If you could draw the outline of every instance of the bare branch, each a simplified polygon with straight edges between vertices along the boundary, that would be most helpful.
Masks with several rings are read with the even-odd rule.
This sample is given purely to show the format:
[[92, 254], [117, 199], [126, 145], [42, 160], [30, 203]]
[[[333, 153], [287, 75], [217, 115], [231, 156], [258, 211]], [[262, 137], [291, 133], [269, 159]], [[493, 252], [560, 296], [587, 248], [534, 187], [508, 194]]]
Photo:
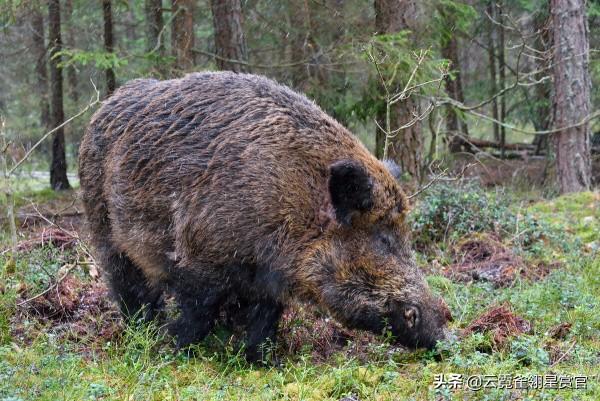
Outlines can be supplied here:
[[448, 98], [435, 105], [439, 105], [449, 103], [459, 109], [475, 116], [501, 125], [511, 130], [531, 135], [543, 135], [552, 134], [583, 125], [599, 117], [600, 117], [600, 109], [590, 114], [580, 121], [574, 124], [562, 127], [546, 130], [535, 131], [519, 128], [513, 125], [505, 123], [481, 113], [474, 111], [472, 107], [469, 107], [453, 99]]
[[43, 296], [52, 290], [58, 287], [60, 283], [64, 280], [77, 265], [67, 265], [67, 268], [64, 274], [50, 286], [40, 293], [34, 296], [16, 304], [18, 306], [22, 306], [30, 302]]
[[184, 10], [184, 8], [177, 8], [177, 10], [173, 13], [171, 15], [168, 21], [164, 24], [163, 25], [157, 37], [157, 43], [155, 47], [150, 51], [150, 53], [154, 53], [158, 51], [160, 48], [162, 44], [162, 37], [165, 30], [168, 25], [172, 23], [172, 22], [180, 11]]
[[93, 97], [89, 104], [77, 114], [71, 117], [56, 127], [44, 134], [41, 139], [32, 146], [26, 153], [21, 160], [20, 160], [8, 171], [8, 175], [12, 175], [16, 169], [18, 169], [21, 164], [26, 161], [35, 149], [46, 139], [55, 132], [68, 124], [72, 121], [84, 114], [91, 108], [100, 102], [100, 93], [97, 89], [94, 83], [90, 80], [94, 89], [95, 93], [95, 100]]
[[[262, 69], [266, 69], [287, 68], [302, 65], [311, 64], [310, 62], [312, 58], [309, 57], [299, 61], [286, 63], [274, 64], [257, 64], [246, 61], [226, 58], [211, 52], [200, 49], [194, 48], [190, 50], [195, 53], [200, 54], [223, 61], [230, 63], [247, 66], [253, 68]], [[318, 64], [323, 66], [342, 65], [346, 65], [349, 63], [329, 63], [325, 64]], [[323, 50], [320, 54], [326, 55], [334, 51], [330, 48], [326, 48], [328, 49]]]
[[438, 174], [434, 174], [432, 170], [432, 165], [434, 165], [435, 161], [432, 161], [428, 167], [430, 172], [433, 174], [433, 178], [427, 183], [414, 193], [406, 197], [409, 199], [409, 200], [417, 196], [425, 191], [432, 186], [435, 182], [442, 181], [457, 181], [463, 178], [465, 173], [467, 169], [475, 165], [475, 163], [469, 163], [464, 165], [460, 173], [453, 177], [447, 175], [448, 168], [446, 168]]
[[417, 59], [417, 63], [412, 72], [404, 88], [400, 93], [395, 95], [389, 100], [392, 105], [401, 100], [403, 100], [410, 96], [409, 91], [410, 86], [418, 70], [421, 66], [424, 61], [426, 56], [429, 52], [429, 49], [425, 51], [421, 49]]
[[5, 125], [5, 121], [4, 117], [0, 116], [0, 135], [2, 142], [1, 144], [3, 149], [0, 157], [2, 161], [3, 179], [5, 182], [5, 190], [4, 188], [7, 206], [7, 217], [9, 221], [11, 244], [11, 249], [10, 253], [12, 261], [14, 264], [17, 247], [17, 235], [14, 211], [14, 199], [10, 179], [10, 173], [8, 167], [8, 153], [9, 143], [6, 136]]

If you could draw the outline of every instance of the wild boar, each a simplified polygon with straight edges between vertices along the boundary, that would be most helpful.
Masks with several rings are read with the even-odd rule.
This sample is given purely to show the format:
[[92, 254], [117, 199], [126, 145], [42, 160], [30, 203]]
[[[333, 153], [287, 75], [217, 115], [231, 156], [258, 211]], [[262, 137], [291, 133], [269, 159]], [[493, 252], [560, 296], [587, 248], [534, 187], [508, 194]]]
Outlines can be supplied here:
[[400, 343], [410, 347], [433, 347], [444, 335], [446, 323], [452, 316], [443, 301], [432, 294], [414, 259], [405, 217], [409, 206], [403, 190], [386, 165], [374, 157], [358, 139], [306, 97], [259, 75], [205, 72], [165, 81], [146, 79], [132, 81], [116, 91], [93, 116], [80, 147], [79, 170], [83, 199], [98, 259], [122, 312], [130, 316], [142, 312], [148, 320], [160, 309], [163, 292], [174, 293], [182, 314], [172, 326], [180, 347], [201, 341], [211, 330], [223, 304], [235, 296], [245, 314], [247, 358], [260, 359], [260, 345], [274, 339], [283, 307], [292, 300], [317, 303], [345, 326], [380, 333], [387, 326]]

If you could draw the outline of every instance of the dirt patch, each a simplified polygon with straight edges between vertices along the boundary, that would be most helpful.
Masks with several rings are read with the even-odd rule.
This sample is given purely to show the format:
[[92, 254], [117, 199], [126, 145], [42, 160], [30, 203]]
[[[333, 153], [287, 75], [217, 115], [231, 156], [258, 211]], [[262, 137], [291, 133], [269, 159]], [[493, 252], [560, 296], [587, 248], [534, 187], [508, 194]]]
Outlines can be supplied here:
[[531, 325], [528, 321], [514, 314], [509, 304], [505, 303], [491, 308], [476, 319], [463, 331], [463, 335], [468, 335], [475, 332], [485, 333], [489, 331], [492, 335], [492, 341], [495, 349], [500, 349], [505, 346], [509, 337], [516, 336], [531, 331]]
[[551, 338], [560, 340], [565, 339], [570, 332], [572, 327], [571, 323], [565, 322], [566, 323], [561, 323], [551, 328], [548, 332], [548, 334]]
[[77, 235], [75, 234], [60, 228], [50, 226], [52, 227], [43, 227], [38, 231], [34, 232], [29, 239], [19, 242], [17, 249], [20, 251], [30, 251], [35, 248], [50, 244], [62, 250], [73, 248], [77, 243], [79, 239]]
[[573, 356], [573, 351], [577, 341], [565, 342], [552, 338], [544, 344], [544, 349], [548, 352], [550, 365], [552, 366], [556, 365], [561, 362], [566, 362], [571, 360]]
[[38, 297], [25, 291], [21, 295], [21, 302], [30, 299], [25, 303], [20, 305], [13, 324], [14, 333], [25, 342], [35, 337], [35, 330], [23, 327], [24, 322], [34, 319], [41, 330], [55, 334], [60, 338], [79, 343], [85, 348], [100, 349], [105, 342], [114, 340], [123, 330], [123, 323], [119, 313], [110, 298], [108, 290], [102, 281], [84, 281], [73, 275], [67, 275], [63, 280], [51, 287], [49, 291]]
[[452, 168], [453, 173], [457, 174], [463, 170], [465, 164], [473, 164], [464, 173], [465, 178], [478, 180], [482, 186], [488, 187], [503, 186], [513, 186], [529, 188], [534, 187], [540, 188], [549, 186], [553, 182], [555, 173], [553, 166], [548, 164], [545, 158], [535, 157], [527, 157], [523, 159], [501, 160], [497, 158], [493, 158], [482, 156], [466, 155], [463, 157], [458, 157]]
[[287, 309], [282, 316], [279, 332], [279, 353], [287, 355], [295, 355], [309, 348], [314, 362], [324, 362], [335, 353], [342, 351], [359, 359], [367, 359], [369, 354], [369, 346], [380, 342], [375, 335], [366, 332], [346, 329], [339, 323], [308, 306], [296, 304]]
[[[41, 296], [33, 297], [26, 303], [21, 306], [27, 308], [27, 312], [40, 318], [53, 320], [64, 321], [72, 318], [78, 307], [79, 302], [83, 289], [80, 281], [72, 276], [66, 276], [63, 280], [49, 288], [47, 292]], [[24, 297], [29, 295], [27, 291], [21, 293]]]
[[454, 264], [447, 267], [443, 270], [444, 275], [452, 280], [461, 282], [480, 281], [488, 281], [492, 283], [497, 287], [504, 287], [513, 283], [517, 276], [522, 271], [527, 269], [522, 259], [516, 255], [496, 238], [494, 236], [486, 234], [476, 234], [460, 241], [453, 251]]
[[22, 230], [37, 231], [41, 227], [47, 226], [49, 221], [67, 230], [72, 231], [79, 232], [83, 222], [83, 206], [76, 192], [66, 193], [64, 198], [47, 201], [42, 204], [37, 204], [31, 203], [20, 208], [17, 213], [17, 219]]
[[560, 262], [547, 263], [542, 261], [528, 264], [519, 256], [515, 254], [512, 250], [500, 242], [498, 238], [490, 234], [476, 234], [465, 238], [456, 245], [452, 252], [454, 263], [446, 267], [442, 271], [445, 276], [455, 281], [461, 282], [482, 281], [489, 281], [496, 287], [503, 287], [510, 286], [518, 276], [534, 281], [543, 279], [551, 272], [561, 266]]
[[562, 267], [562, 263], [558, 261], [548, 263], [543, 261], [539, 261], [539, 262], [526, 266], [526, 268], [521, 271], [521, 275], [526, 278], [532, 281], [538, 281], [543, 279], [549, 275], [552, 272]]

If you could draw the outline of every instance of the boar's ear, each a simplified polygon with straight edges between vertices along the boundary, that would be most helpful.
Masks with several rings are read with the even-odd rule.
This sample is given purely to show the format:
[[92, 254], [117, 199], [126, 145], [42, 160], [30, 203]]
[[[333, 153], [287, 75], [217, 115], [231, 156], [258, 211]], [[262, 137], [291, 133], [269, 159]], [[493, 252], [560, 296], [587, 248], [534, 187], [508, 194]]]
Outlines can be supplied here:
[[350, 224], [353, 216], [357, 213], [368, 211], [373, 207], [373, 186], [371, 178], [365, 168], [358, 162], [351, 160], [342, 160], [334, 163], [330, 166], [328, 188], [332, 204], [335, 211], [335, 217], [338, 222], [342, 224]]
[[386, 159], [382, 161], [384, 165], [390, 173], [396, 180], [400, 180], [402, 175], [402, 171], [400, 167], [395, 161], [388, 159]]

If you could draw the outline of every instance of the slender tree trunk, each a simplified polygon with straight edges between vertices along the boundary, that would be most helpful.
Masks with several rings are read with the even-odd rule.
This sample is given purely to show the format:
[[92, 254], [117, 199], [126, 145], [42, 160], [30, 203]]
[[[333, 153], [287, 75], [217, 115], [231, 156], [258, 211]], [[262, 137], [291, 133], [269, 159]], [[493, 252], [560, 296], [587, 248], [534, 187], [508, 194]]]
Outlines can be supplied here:
[[[463, 103], [465, 102], [462, 84], [462, 76], [458, 48], [458, 39], [455, 30], [455, 17], [452, 12], [452, 8], [447, 7], [443, 4], [439, 4], [438, 9], [444, 25], [443, 29], [450, 34], [446, 37], [442, 37], [441, 49], [442, 57], [450, 61], [451, 65], [452, 73], [445, 78], [446, 91], [451, 98]], [[466, 143], [462, 137], [468, 137], [469, 133], [466, 121], [460, 119], [456, 110], [453, 106], [448, 106], [446, 116], [446, 135], [445, 139], [448, 145], [448, 149], [453, 153], [460, 152], [462, 148]]]
[[125, 36], [129, 42], [133, 42], [138, 38], [136, 30], [136, 23], [134, 9], [135, 5], [135, 1], [131, 0], [126, 0], [127, 7], [127, 11], [124, 18]]
[[[58, 53], [62, 50], [61, 31], [60, 7], [59, 0], [48, 0], [50, 58], [51, 108], [50, 122], [51, 128], [59, 127], [64, 121], [63, 98], [63, 82], [62, 71], [59, 65], [61, 61], [61, 57]], [[52, 160], [50, 172], [50, 182], [52, 189], [57, 190], [69, 189], [70, 185], [67, 176], [67, 166], [66, 162], [64, 130], [60, 128], [53, 134], [52, 153]]]
[[[111, 0], [102, 0], [103, 11], [104, 29], [104, 47], [106, 52], [110, 53], [114, 53], [113, 19], [112, 10]], [[108, 67], [105, 72], [106, 78], [106, 91], [108, 97], [115, 91], [116, 87], [116, 79], [114, 69]]]
[[[500, 8], [497, 14], [497, 19], [501, 25], [497, 27], [498, 31], [498, 62], [499, 84], [499, 90], [504, 90], [506, 83], [505, 47], [505, 30], [503, 25], [504, 21], [502, 4], [500, 3]], [[501, 158], [505, 158], [506, 129], [504, 125], [500, 125], [500, 136]], [[504, 95], [500, 97], [500, 109], [499, 116], [500, 122], [504, 123], [506, 116], [506, 99]]]
[[167, 74], [168, 67], [159, 59], [165, 57], [165, 41], [164, 32], [161, 36], [161, 32], [164, 28], [162, 9], [162, 0], [145, 0], [145, 8], [146, 28], [147, 30], [146, 35], [147, 43], [146, 48], [148, 52], [155, 52], [159, 58], [154, 67], [159, 76], [164, 78]]
[[240, 0], [211, 0], [211, 6], [213, 17], [215, 44], [217, 57], [215, 61], [220, 70], [228, 70], [236, 72], [249, 72], [248, 66], [243, 63], [248, 61], [243, 25], [242, 13]]
[[436, 112], [434, 109], [429, 116], [428, 121], [429, 129], [431, 137], [430, 139], [429, 150], [427, 159], [429, 162], [433, 161], [437, 154], [437, 147], [438, 129], [435, 125], [435, 120]]
[[[73, 49], [76, 48], [75, 31], [72, 18], [73, 12], [73, 0], [65, 0], [65, 10], [64, 14], [65, 18], [66, 34], [65, 43], [67, 48]], [[79, 100], [79, 94], [77, 86], [78, 82], [76, 69], [73, 65], [69, 65], [66, 69], [69, 92], [69, 94], [74, 103], [77, 104]]]
[[32, 48], [36, 61], [35, 69], [36, 81], [36, 89], [39, 100], [40, 114], [40, 125], [44, 131], [48, 130], [50, 123], [50, 109], [48, 97], [47, 51], [45, 42], [44, 25], [43, 15], [39, 9], [35, 8], [32, 14]]
[[[535, 76], [535, 80], [540, 80], [546, 75], [551, 59], [547, 53], [552, 50], [552, 33], [548, 23], [550, 19], [549, 13], [538, 13], [534, 21], [534, 27], [536, 32], [538, 32], [535, 43], [538, 50], [543, 51], [546, 56], [536, 58], [536, 65], [538, 70], [543, 71]], [[532, 121], [536, 130], [540, 131], [544, 131], [549, 129], [551, 125], [551, 87], [550, 82], [546, 81], [536, 84], [534, 92], [535, 96], [533, 104], [532, 117]], [[536, 134], [532, 142], [535, 147], [535, 154], [538, 155], [547, 150], [549, 135]], [[547, 8], [550, 8], [548, 3]]]
[[173, 56], [175, 56], [178, 69], [185, 71], [190, 70], [194, 65], [194, 55], [193, 51], [194, 45], [194, 22], [193, 20], [194, 0], [172, 0], [172, 12], [176, 14], [172, 22], [172, 46]]
[[[408, 29], [412, 31], [414, 38], [418, 37], [420, 16], [419, 9], [419, 2], [415, 0], [375, 0], [375, 21], [376, 29], [379, 34], [393, 33]], [[396, 136], [390, 139], [390, 145], [388, 151], [388, 158], [396, 161], [403, 171], [415, 179], [420, 181], [423, 161], [423, 148], [422, 125], [418, 120], [411, 126], [398, 132]], [[390, 112], [392, 130], [404, 125], [414, 120], [414, 115], [420, 113], [420, 105], [418, 100], [412, 96], [405, 100], [392, 105]], [[384, 152], [385, 134], [378, 129], [376, 133], [376, 156], [382, 158]], [[385, 127], [385, 114], [379, 114], [377, 118], [381, 126]]]
[[[590, 114], [590, 99], [589, 51], [588, 26], [586, 13], [585, 0], [551, 0], [551, 9], [553, 21], [554, 45], [554, 97], [553, 101], [554, 113], [554, 123], [557, 128], [579, 124]], [[589, 123], [586, 122], [571, 128], [566, 128], [552, 136], [556, 155], [557, 174], [562, 193], [582, 191], [589, 189], [591, 185], [591, 165]]]
[[[496, 69], [495, 34], [495, 26], [492, 21], [488, 21], [488, 55], [490, 74], [490, 96], [495, 96], [498, 90], [497, 85]], [[499, 121], [498, 103], [496, 98], [491, 102], [492, 114], [493, 118]], [[498, 123], [493, 123], [493, 128], [494, 140], [500, 141], [500, 127]], [[492, 0], [487, 7], [487, 11], [491, 18], [495, 18], [495, 7]]]
[[164, 42], [158, 43], [160, 33], [164, 25], [162, 11], [162, 0], [145, 0], [145, 7], [147, 35], [147, 51], [151, 51], [156, 50], [160, 52], [164, 51]]
[[[462, 134], [464, 133], [460, 132], [458, 115], [455, 109], [451, 106], [447, 107], [446, 124], [446, 138], [450, 152], [455, 153], [461, 151]], [[457, 42], [454, 36], [442, 47], [442, 57], [451, 61], [451, 67], [453, 71], [453, 74], [460, 74], [460, 67], [456, 64], [457, 60]], [[459, 98], [458, 100], [459, 94], [458, 86], [460, 85], [460, 76], [456, 75], [453, 77], [449, 75], [445, 79], [446, 90], [449, 97], [462, 102]]]
[[297, 65], [291, 67], [292, 72], [292, 84], [297, 90], [305, 91], [308, 89], [310, 74], [309, 62], [303, 62], [314, 52], [313, 45], [313, 31], [311, 15], [309, 5], [307, 0], [296, 0], [290, 2], [288, 10], [292, 28], [291, 35], [291, 62]]
[[[457, 36], [452, 32], [449, 38], [442, 39], [441, 49], [442, 57], [450, 61], [452, 70], [452, 76], [446, 76], [445, 81], [446, 91], [450, 97], [462, 103], [464, 102], [464, 96], [462, 86], [462, 80], [461, 69], [458, 50], [458, 41]], [[450, 105], [447, 110], [446, 123], [446, 139], [450, 152], [454, 153], [460, 152], [464, 141], [461, 137], [468, 137], [468, 129], [466, 123], [460, 119], [455, 109]], [[454, 18], [452, 14], [442, 6], [438, 9], [446, 25], [446, 29], [450, 31], [451, 26], [454, 22]]]

